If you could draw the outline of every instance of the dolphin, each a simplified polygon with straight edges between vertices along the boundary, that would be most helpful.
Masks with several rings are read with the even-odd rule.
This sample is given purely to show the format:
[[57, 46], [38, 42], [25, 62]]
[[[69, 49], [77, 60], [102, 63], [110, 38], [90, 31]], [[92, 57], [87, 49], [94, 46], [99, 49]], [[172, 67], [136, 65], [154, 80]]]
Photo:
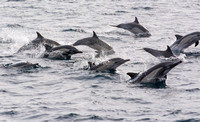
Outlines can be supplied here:
[[200, 37], [200, 32], [194, 32], [189, 34], [188, 34], [184, 36], [179, 35], [175, 35], [177, 39], [170, 47], [173, 52], [178, 55], [182, 52], [187, 48], [193, 44], [195, 44], [195, 48], [199, 43]]
[[17, 52], [18, 53], [28, 50], [37, 49], [42, 45], [43, 45], [47, 44], [52, 46], [56, 46], [60, 45], [58, 42], [45, 38], [38, 32], [36, 32], [37, 34], [37, 38], [33, 40], [27, 44], [26, 44], [20, 48]]
[[15, 68], [24, 69], [28, 69], [37, 68], [41, 66], [37, 63], [34, 64], [29, 62], [19, 62], [21, 63], [11, 64], [7, 64], [3, 66], [3, 68], [10, 69]]
[[163, 57], [168, 58], [172, 56], [172, 57], [179, 56], [181, 52], [182, 53], [183, 53], [185, 49], [192, 45], [193, 44], [195, 44], [195, 48], [199, 43], [200, 37], [200, 32], [195, 32], [188, 34], [184, 36], [179, 35], [175, 35], [176, 39], [176, 41], [170, 46], [168, 46], [167, 50], [164, 51], [156, 50], [149, 48], [142, 48], [147, 52], [148, 52], [154, 56], [157, 57]]
[[154, 56], [159, 58], [162, 57], [166, 58], [175, 57], [175, 56], [169, 46], [166, 47], [168, 48], [164, 51], [161, 51], [149, 48], [143, 48], [145, 51], [153, 55]]
[[88, 62], [89, 66], [90, 71], [91, 70], [100, 71], [102, 72], [103, 71], [108, 71], [112, 72], [116, 70], [116, 68], [128, 61], [130, 61], [130, 59], [115, 58], [111, 58], [113, 59], [110, 59], [107, 61], [101, 63], [97, 65], [94, 64], [96, 63]]
[[42, 57], [52, 59], [63, 60], [67, 60], [71, 59], [71, 57], [73, 54], [82, 53], [82, 51], [80, 51], [74, 47], [69, 45], [62, 45], [54, 47], [52, 47], [49, 45], [46, 44], [44, 45], [46, 50], [45, 49], [44, 56]]
[[93, 30], [93, 36], [91, 37], [86, 38], [82, 39], [79, 40], [74, 43], [73, 46], [84, 45], [88, 46], [93, 49], [96, 50], [97, 54], [96, 57], [99, 57], [104, 54], [105, 55], [110, 55], [115, 53], [115, 52], [112, 47], [108, 45], [108, 44], [101, 40], [99, 38]]
[[151, 35], [147, 29], [139, 23], [138, 19], [137, 18], [136, 16], [134, 22], [128, 23], [123, 23], [116, 26], [111, 25], [111, 26], [120, 28], [130, 31], [130, 32], [135, 34], [136, 36], [143, 37], [147, 37], [151, 36]]
[[176, 66], [181, 63], [182, 63], [182, 61], [177, 59], [178, 60], [163, 62], [158, 64], [152, 67], [146, 71], [142, 73], [136, 73], [128, 72], [127, 75], [129, 75], [131, 77], [132, 81], [131, 83], [138, 84], [138, 83], [146, 85], [152, 85], [157, 87], [161, 87], [166, 86], [166, 83], [165, 82], [167, 78], [167, 73]]

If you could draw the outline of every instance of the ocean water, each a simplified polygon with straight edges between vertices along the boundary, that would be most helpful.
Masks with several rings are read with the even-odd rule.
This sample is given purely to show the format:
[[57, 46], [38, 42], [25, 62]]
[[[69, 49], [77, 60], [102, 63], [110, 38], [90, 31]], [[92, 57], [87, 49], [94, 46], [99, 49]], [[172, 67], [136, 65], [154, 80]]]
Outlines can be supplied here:
[[[128, 83], [130, 78], [125, 74], [128, 72], [142, 72], [160, 62], [159, 60], [142, 50], [143, 47], [165, 50], [167, 45], [171, 44], [176, 40], [174, 34], [185, 35], [192, 32], [200, 31], [200, 0], [157, 0], [94, 0], [0, 0], [0, 64], [24, 62], [28, 61], [34, 63], [38, 63], [43, 67], [26, 71], [14, 69], [0, 69], [0, 121], [7, 122], [26, 122], [33, 121], [52, 122], [57, 121], [61, 122], [76, 121], [83, 121], [87, 122], [92, 121], [121, 121], [126, 122], [136, 121], [140, 122], [147, 121], [174, 121], [195, 122], [200, 121], [200, 55], [200, 46], [195, 47], [191, 46], [185, 51], [189, 54], [195, 52], [193, 56], [183, 57], [184, 62], [176, 67], [168, 73], [167, 87], [162, 89], [139, 87], [136, 85]], [[76, 47], [85, 53], [72, 56], [72, 60], [55, 60], [43, 59], [40, 56], [44, 50], [37, 52], [33, 52], [34, 55], [16, 55], [15, 52], [23, 45], [36, 38], [36, 31], [40, 32], [45, 38], [51, 39], [63, 44], [72, 44], [78, 40], [83, 38], [92, 36], [92, 31], [95, 31], [101, 40], [105, 41], [113, 47], [116, 53], [113, 55], [100, 58], [95, 58], [95, 54], [93, 50], [84, 46]], [[120, 57], [126, 59], [130, 59], [130, 61], [117, 68], [117, 72], [114, 74], [93, 72], [84, 69], [88, 66], [87, 61], [101, 62], [116, 57]], [[150, 32], [152, 36], [148, 38], [137, 38], [130, 32], [110, 26], [133, 21], [136, 15], [140, 23], [146, 27]]]

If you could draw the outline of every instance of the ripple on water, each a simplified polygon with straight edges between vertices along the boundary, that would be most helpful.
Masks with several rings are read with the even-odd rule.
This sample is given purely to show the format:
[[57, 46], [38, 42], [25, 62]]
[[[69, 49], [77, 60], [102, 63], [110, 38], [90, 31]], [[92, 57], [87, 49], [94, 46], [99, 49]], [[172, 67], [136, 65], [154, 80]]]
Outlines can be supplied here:
[[16, 111], [10, 110], [12, 111], [8, 111], [2, 112], [0, 114], [5, 115], [11, 115], [9, 116], [17, 115], [19, 113]]
[[174, 122], [199, 122], [200, 120], [200, 119], [190, 118], [192, 119], [187, 119], [177, 120]]
[[150, 7], [133, 7], [132, 9], [136, 10], [140, 9], [145, 10], [152, 10], [154, 8]]
[[63, 120], [70, 119], [71, 121], [72, 118], [76, 118], [81, 115], [74, 113], [68, 113], [70, 114], [60, 116], [54, 119], [61, 120], [62, 120], [65, 119]]
[[65, 29], [61, 31], [63, 32], [76, 32], [87, 33], [82, 29], [75, 29], [69, 28], [71, 29]]
[[7, 24], [7, 27], [14, 28], [24, 28], [22, 25], [18, 24]]
[[199, 88], [194, 88], [192, 89], [187, 89], [184, 91], [191, 92], [199, 92], [200, 90]]
[[24, 1], [26, 0], [7, 0], [7, 2], [17, 2]]
[[104, 117], [99, 116], [95, 115], [84, 115], [84, 116], [79, 114], [73, 113], [69, 113], [69, 114], [57, 117], [58, 118], [54, 118], [57, 120], [61, 120], [65, 121], [63, 120], [68, 121], [66, 120], [71, 121], [73, 120], [74, 121], [95, 121], [99, 120], [106, 121], [122, 121], [125, 119], [123, 118], [118, 118]]

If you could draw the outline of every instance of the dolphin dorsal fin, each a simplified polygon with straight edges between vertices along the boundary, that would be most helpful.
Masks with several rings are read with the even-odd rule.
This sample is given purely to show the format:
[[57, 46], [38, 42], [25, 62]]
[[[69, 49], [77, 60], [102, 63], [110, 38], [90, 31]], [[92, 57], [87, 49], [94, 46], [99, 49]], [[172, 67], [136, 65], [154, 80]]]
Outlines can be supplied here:
[[44, 38], [39, 32], [35, 32], [37, 33], [37, 38], [41, 38], [39, 39]]
[[135, 17], [135, 21], [134, 22], [138, 24], [139, 24], [139, 22], [137, 18], [138, 17]]
[[134, 73], [130, 72], [126, 74], [129, 75], [131, 78], [132, 79], [136, 78], [138, 75], [138, 73]]
[[167, 52], [168, 52], [172, 54], [173, 55], [174, 55], [170, 47], [167, 45], [166, 53]]
[[183, 36], [176, 34], [175, 36], [177, 40], [178, 40], [183, 37]]
[[94, 31], [93, 32], [93, 36], [94, 38], [98, 38], [98, 37]]
[[198, 40], [196, 43], [195, 41], [195, 47], [198, 46], [199, 42]]
[[50, 52], [53, 47], [47, 44], [44, 45], [46, 51], [49, 52]]

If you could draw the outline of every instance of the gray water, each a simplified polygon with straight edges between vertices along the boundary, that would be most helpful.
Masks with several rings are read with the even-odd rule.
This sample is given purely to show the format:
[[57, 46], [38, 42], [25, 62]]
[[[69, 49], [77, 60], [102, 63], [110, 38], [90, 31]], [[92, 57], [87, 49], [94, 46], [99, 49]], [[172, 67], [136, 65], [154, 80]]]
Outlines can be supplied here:
[[[0, 0], [0, 64], [16, 63], [27, 61], [40, 64], [42, 68], [35, 69], [27, 71], [0, 69], [0, 120], [5, 122], [22, 121], [26, 122], [31, 121], [115, 121], [184, 121], [192, 122], [200, 121], [200, 66], [199, 56], [181, 57], [185, 61], [168, 73], [167, 87], [161, 89], [140, 87], [127, 82], [130, 78], [125, 74], [128, 72], [141, 72], [159, 63], [159, 60], [142, 50], [143, 47], [165, 50], [167, 45], [172, 44], [175, 40], [175, 34], [185, 35], [192, 32], [200, 31], [200, 0], [147, 0], [105, 0], [12, 0]], [[83, 54], [73, 55], [72, 60], [66, 61], [51, 60], [40, 58], [42, 51], [38, 54], [34, 55], [15, 55], [14, 53], [23, 45], [36, 38], [36, 31], [40, 32], [44, 37], [54, 40], [62, 44], [72, 44], [76, 41], [83, 38], [92, 36], [92, 31], [95, 31], [101, 40], [103, 40], [112, 46], [117, 54], [100, 58], [95, 58], [95, 53], [92, 49], [82, 46], [76, 47], [84, 52]], [[119, 57], [131, 60], [118, 68], [115, 74], [91, 72], [85, 69], [88, 61], [100, 62], [115, 57]], [[130, 32], [109, 26], [133, 21], [136, 15], [141, 23], [151, 32], [152, 36], [148, 38], [137, 38]], [[200, 46], [195, 47], [191, 46], [185, 52], [200, 52]]]

